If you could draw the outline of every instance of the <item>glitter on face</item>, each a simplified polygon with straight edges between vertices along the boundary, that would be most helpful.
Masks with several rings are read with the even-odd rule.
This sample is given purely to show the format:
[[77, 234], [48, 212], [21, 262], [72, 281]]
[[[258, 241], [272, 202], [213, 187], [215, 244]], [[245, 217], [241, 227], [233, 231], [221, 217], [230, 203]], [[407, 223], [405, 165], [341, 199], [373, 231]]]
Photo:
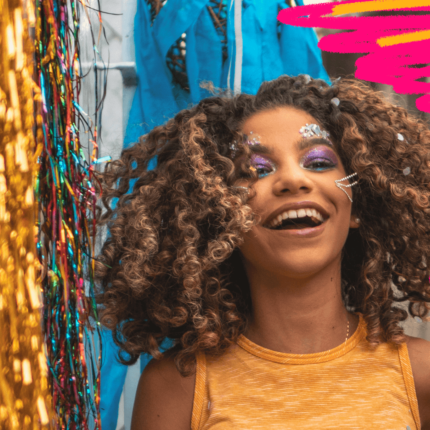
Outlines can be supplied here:
[[316, 124], [306, 124], [306, 126], [301, 127], [299, 131], [299, 132], [305, 139], [310, 138], [317, 137], [322, 138], [326, 140], [332, 145], [332, 144], [329, 138], [330, 134], [326, 131], [325, 130], [321, 130], [320, 126]]
[[306, 153], [300, 162], [300, 166], [306, 169], [311, 170], [315, 170], [320, 171], [333, 168], [338, 165], [338, 160], [336, 156], [333, 151], [329, 148], [325, 146], [319, 146], [312, 149]]
[[260, 140], [261, 140], [259, 136], [254, 134], [251, 130], [250, 132], [246, 139], [245, 138], [245, 143], [251, 146], [258, 145], [262, 144], [261, 143]]
[[266, 158], [261, 156], [257, 154], [253, 154], [251, 158], [251, 169], [253, 168], [257, 172], [258, 178], [262, 178], [269, 175], [274, 173], [276, 171], [276, 167], [275, 164]]

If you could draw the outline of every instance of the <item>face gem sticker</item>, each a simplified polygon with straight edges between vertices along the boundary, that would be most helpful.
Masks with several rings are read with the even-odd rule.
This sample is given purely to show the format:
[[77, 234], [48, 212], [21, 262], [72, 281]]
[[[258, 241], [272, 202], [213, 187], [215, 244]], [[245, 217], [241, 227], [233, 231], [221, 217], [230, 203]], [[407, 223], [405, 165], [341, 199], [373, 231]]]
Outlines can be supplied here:
[[251, 146], [258, 145], [262, 144], [261, 143], [261, 138], [257, 135], [254, 134], [253, 131], [250, 131], [249, 135], [246, 136], [245, 143]]
[[306, 126], [301, 127], [299, 131], [299, 132], [305, 139], [310, 138], [317, 137], [322, 138], [326, 140], [331, 144], [332, 144], [329, 138], [330, 134], [326, 131], [325, 130], [321, 130], [320, 126], [316, 124], [306, 124]]

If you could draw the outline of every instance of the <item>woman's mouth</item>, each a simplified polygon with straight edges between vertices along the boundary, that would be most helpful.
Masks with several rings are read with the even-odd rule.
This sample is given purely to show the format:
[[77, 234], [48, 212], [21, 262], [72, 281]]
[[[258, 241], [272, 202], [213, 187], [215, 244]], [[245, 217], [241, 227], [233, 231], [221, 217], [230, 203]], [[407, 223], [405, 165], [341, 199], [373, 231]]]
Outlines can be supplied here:
[[322, 225], [326, 220], [320, 212], [313, 208], [303, 208], [296, 210], [289, 210], [282, 213], [277, 216], [263, 227], [273, 230], [294, 230], [311, 229]]

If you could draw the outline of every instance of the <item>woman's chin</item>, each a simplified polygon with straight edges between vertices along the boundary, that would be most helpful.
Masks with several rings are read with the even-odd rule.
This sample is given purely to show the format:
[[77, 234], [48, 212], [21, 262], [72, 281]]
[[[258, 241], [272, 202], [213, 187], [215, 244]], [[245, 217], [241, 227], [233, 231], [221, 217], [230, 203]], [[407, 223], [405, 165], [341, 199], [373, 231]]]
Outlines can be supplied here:
[[251, 264], [255, 269], [260, 270], [275, 276], [296, 279], [302, 279], [311, 278], [329, 268], [340, 265], [340, 257], [334, 257], [327, 252], [327, 249], [319, 251], [318, 250], [296, 250], [298, 252], [273, 254], [268, 258], [253, 258]]

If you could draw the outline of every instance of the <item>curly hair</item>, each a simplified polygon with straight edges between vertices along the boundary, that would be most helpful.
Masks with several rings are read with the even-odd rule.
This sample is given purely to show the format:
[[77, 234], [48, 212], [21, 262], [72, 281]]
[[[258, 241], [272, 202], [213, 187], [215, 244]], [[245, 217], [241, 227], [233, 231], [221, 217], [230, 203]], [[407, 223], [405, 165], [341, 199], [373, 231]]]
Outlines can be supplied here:
[[[330, 86], [320, 80], [309, 80], [307, 76], [283, 77], [262, 84], [256, 96], [212, 97], [187, 110], [182, 111], [164, 125], [155, 128], [132, 147], [124, 150], [120, 159], [108, 165], [102, 176], [104, 209], [99, 218], [99, 224], [107, 224], [110, 233], [96, 265], [103, 324], [113, 330], [114, 340], [127, 357], [119, 354], [123, 363], [132, 364], [143, 352], [159, 358], [161, 344], [165, 338], [173, 339], [172, 353], [179, 371], [184, 375], [190, 372], [198, 350], [213, 355], [221, 354], [244, 332], [252, 308], [247, 278], [239, 254], [243, 235], [258, 221], [247, 203], [249, 197], [245, 190], [234, 186], [236, 180], [249, 172], [247, 165], [235, 163], [230, 145], [243, 139], [240, 127], [246, 119], [261, 111], [287, 106], [310, 113], [330, 134], [347, 173], [358, 172], [359, 184], [354, 190], [353, 213], [361, 220], [359, 229], [351, 229], [343, 251], [341, 272], [344, 301], [349, 308], [362, 313], [368, 328], [368, 341], [373, 345], [383, 342], [401, 343], [405, 339], [400, 323], [410, 315], [424, 318], [428, 314], [430, 299], [428, 256], [430, 252], [429, 184], [430, 180], [430, 132], [424, 122], [408, 114], [406, 110], [387, 102], [380, 93], [353, 79], [341, 80]], [[249, 156], [246, 145], [238, 145], [239, 151]], [[157, 161], [156, 169], [147, 169], [155, 156]], [[396, 304], [408, 301], [408, 308]], [[331, 102], [336, 96], [340, 104]], [[112, 210], [112, 198], [117, 203]]]

